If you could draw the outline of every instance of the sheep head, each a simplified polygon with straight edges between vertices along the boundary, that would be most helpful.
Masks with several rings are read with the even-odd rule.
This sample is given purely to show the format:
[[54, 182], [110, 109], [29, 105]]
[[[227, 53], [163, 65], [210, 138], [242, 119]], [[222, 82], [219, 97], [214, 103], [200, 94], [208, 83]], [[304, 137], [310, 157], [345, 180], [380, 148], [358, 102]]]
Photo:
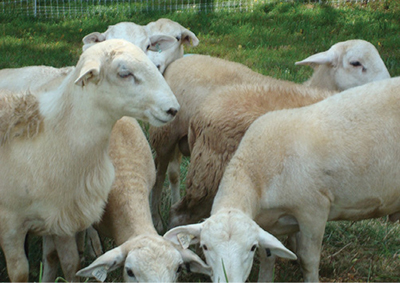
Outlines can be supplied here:
[[195, 254], [189, 250], [184, 250], [175, 246], [158, 235], [142, 235], [130, 239], [120, 246], [109, 251], [97, 259], [90, 265], [78, 272], [76, 276], [93, 277], [100, 281], [104, 281], [107, 277], [107, 273], [114, 270], [119, 267], [124, 266], [123, 274], [125, 282], [175, 282], [183, 269], [188, 267], [189, 271], [210, 274], [210, 268]]
[[308, 82], [309, 85], [324, 87], [339, 91], [344, 90], [370, 82], [390, 78], [390, 75], [376, 48], [369, 42], [362, 40], [347, 40], [349, 41], [340, 42], [332, 46], [329, 50], [315, 54], [301, 61], [294, 63], [297, 65], [309, 65], [314, 67], [314, 75]]
[[[96, 101], [97, 104], [104, 108], [113, 119], [117, 120], [123, 116], [130, 116], [148, 122], [155, 126], [161, 126], [173, 119], [179, 108], [179, 104], [168, 85], [163, 78], [154, 65], [140, 48], [124, 40], [110, 39], [94, 45], [83, 52], [76, 68], [76, 77], [75, 84], [80, 88], [86, 90], [84, 95]], [[96, 97], [98, 93], [102, 93], [102, 98]]]
[[143, 26], [136, 24], [132, 22], [121, 22], [117, 24], [109, 26], [106, 31], [102, 33], [98, 32], [93, 32], [85, 36], [82, 40], [84, 44], [82, 48], [84, 51], [91, 46], [100, 42], [112, 39], [123, 39], [136, 45], [146, 53], [149, 51], [155, 51], [166, 50], [174, 45], [176, 41], [175, 37], [170, 36], [166, 34], [151, 34], [149, 37], [147, 30]]
[[199, 40], [194, 33], [184, 27], [178, 23], [174, 21], [165, 18], [161, 18], [154, 22], [147, 24], [146, 28], [150, 36], [154, 36], [158, 34], [168, 35], [174, 38], [173, 44], [167, 49], [161, 46], [154, 52], [149, 52], [148, 55], [152, 62], [154, 62], [162, 74], [167, 66], [174, 61], [178, 59], [183, 57], [184, 51], [183, 45], [187, 45], [196, 46], [199, 44]]
[[191, 244], [199, 243], [203, 250], [207, 263], [212, 269], [212, 278], [213, 282], [244, 282], [249, 275], [253, 262], [255, 252], [257, 248], [268, 249], [274, 255], [289, 259], [297, 259], [296, 255], [284, 247], [282, 243], [273, 236], [259, 227], [253, 220], [239, 210], [233, 209], [231, 210], [223, 210], [213, 215], [202, 223], [182, 226], [172, 229], [165, 234], [164, 238], [170, 240], [176, 244], [181, 244], [184, 248]]

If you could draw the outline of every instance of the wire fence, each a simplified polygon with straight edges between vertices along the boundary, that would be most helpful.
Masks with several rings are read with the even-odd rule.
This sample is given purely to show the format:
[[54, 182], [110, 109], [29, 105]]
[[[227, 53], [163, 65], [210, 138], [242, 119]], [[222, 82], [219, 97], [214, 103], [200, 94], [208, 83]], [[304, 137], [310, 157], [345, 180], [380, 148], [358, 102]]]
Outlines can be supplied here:
[[[167, 12], [172, 11], [216, 12], [223, 10], [226, 11], [252, 11], [254, 5], [261, 3], [273, 2], [277, 0], [4, 0], [0, 2], [0, 13], [17, 16], [22, 15], [37, 17], [55, 18], [64, 17], [76, 17], [97, 15], [110, 12], [115, 13], [123, 13], [159, 11]], [[303, 2], [331, 4], [354, 3], [359, 3], [378, 2], [381, 0], [303, 0]], [[300, 0], [280, 0], [287, 2]]]

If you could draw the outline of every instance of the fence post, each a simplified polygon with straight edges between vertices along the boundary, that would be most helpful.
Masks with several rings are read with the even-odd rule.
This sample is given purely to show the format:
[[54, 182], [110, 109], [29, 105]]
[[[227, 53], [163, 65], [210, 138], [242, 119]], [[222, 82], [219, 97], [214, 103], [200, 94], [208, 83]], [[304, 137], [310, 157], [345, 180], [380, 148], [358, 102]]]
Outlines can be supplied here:
[[34, 17], [38, 16], [37, 15], [37, 0], [34, 0]]

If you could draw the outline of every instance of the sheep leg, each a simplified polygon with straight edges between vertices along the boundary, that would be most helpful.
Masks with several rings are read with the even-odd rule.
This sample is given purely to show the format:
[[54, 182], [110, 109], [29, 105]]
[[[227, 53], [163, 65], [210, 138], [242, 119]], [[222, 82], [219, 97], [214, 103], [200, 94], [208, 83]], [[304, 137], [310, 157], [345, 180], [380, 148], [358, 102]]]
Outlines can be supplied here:
[[156, 175], [156, 181], [154, 186], [151, 192], [151, 211], [152, 215], [153, 223], [156, 229], [160, 233], [162, 233], [164, 229], [163, 223], [161, 217], [160, 210], [160, 206], [163, 186], [165, 179], [166, 172], [168, 167], [169, 158], [166, 156], [157, 156], [155, 160], [156, 168], [157, 168]]
[[4, 227], [2, 225], [3, 231], [7, 231], [7, 235], [1, 235], [0, 242], [6, 260], [7, 270], [10, 281], [15, 282], [28, 282], [29, 276], [29, 263], [25, 253], [25, 238], [28, 231], [21, 231], [21, 229], [15, 229], [15, 227]]
[[57, 276], [57, 272], [59, 261], [56, 248], [53, 240], [52, 236], [44, 236], [42, 237], [43, 249], [43, 253], [42, 257], [43, 265], [43, 274], [42, 281], [45, 282], [54, 282]]
[[60, 260], [61, 265], [65, 279], [69, 282], [74, 281], [79, 281], [79, 277], [75, 276], [76, 272], [80, 269], [80, 261], [77, 243], [75, 236], [53, 236], [54, 243], [57, 250], [57, 253]]
[[315, 213], [313, 215], [309, 214], [302, 218], [298, 218], [300, 230], [296, 235], [297, 241], [297, 255], [303, 274], [304, 281], [309, 282], [319, 282], [319, 268], [323, 237], [328, 216], [328, 212], [326, 212], [324, 208], [320, 208], [318, 217]]
[[180, 201], [180, 172], [181, 156], [180, 150], [176, 147], [172, 158], [169, 163], [168, 168], [168, 176], [170, 184], [171, 196], [171, 206], [179, 201]]
[[[85, 230], [78, 232], [76, 235], [76, 239], [77, 247], [80, 258], [80, 262], [83, 263], [85, 259], [84, 257], [85, 247], [86, 234], [87, 234], [86, 230]], [[90, 251], [89, 252], [90, 254]]]
[[260, 263], [258, 277], [258, 282], [274, 282], [274, 269], [276, 257], [275, 255], [271, 255], [267, 256], [266, 250], [262, 248], [260, 248], [258, 252], [259, 252], [259, 257]]
[[296, 253], [297, 245], [297, 233], [293, 233], [295, 234], [289, 234], [288, 237], [287, 242], [288, 240], [288, 245], [287, 245], [288, 247], [292, 252]]
[[90, 256], [94, 258], [98, 257], [103, 254], [103, 251], [101, 241], [98, 233], [96, 229], [92, 228], [94, 227], [92, 226], [85, 230], [88, 240], [90, 250], [89, 248], [89, 250]]

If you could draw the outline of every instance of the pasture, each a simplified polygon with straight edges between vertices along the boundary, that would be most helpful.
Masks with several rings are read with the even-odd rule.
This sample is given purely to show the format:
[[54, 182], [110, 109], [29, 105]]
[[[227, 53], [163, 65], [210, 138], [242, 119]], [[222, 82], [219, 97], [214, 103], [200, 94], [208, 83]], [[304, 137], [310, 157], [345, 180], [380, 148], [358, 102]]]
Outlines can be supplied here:
[[[12, 68], [33, 65], [47, 65], [57, 67], [71, 66], [76, 63], [81, 52], [82, 38], [93, 31], [104, 32], [109, 25], [124, 21], [132, 21], [139, 24], [144, 24], [162, 17], [169, 18], [190, 29], [200, 40], [200, 44], [196, 47], [184, 49], [186, 53], [206, 54], [242, 63], [257, 72], [277, 78], [299, 82], [305, 81], [312, 74], [312, 69], [308, 67], [295, 66], [294, 62], [299, 61], [315, 53], [324, 51], [337, 42], [352, 39], [363, 39], [372, 43], [378, 50], [392, 77], [400, 75], [400, 2], [392, 0], [385, 1], [337, 5], [325, 5], [310, 3], [257, 3], [253, 12], [233, 13], [221, 12], [208, 14], [179, 11], [167, 14], [159, 13], [114, 13], [112, 8], [98, 16], [58, 19], [50, 19], [18, 17], [0, 15], [0, 68]], [[321, 280], [340, 282], [347, 281], [400, 282], [400, 224], [388, 223], [385, 218], [355, 222], [337, 222], [328, 224], [324, 238], [320, 269]], [[296, 263], [280, 259], [275, 266], [275, 281], [302, 281], [301, 271]], [[31, 237], [29, 249], [30, 269], [30, 281], [40, 281], [41, 243], [39, 237]], [[180, 281], [207, 282], [207, 277], [194, 274], [183, 274]], [[185, 175], [190, 158], [185, 158], [181, 166], [181, 189], [183, 195], [185, 188]], [[0, 282], [8, 280], [4, 257], [0, 250]], [[164, 221], [168, 219], [169, 197], [168, 192], [163, 197]], [[120, 269], [108, 275], [107, 281], [120, 281]], [[258, 266], [256, 261], [249, 281], [256, 280]], [[107, 250], [114, 244], [107, 241]], [[92, 262], [90, 258], [85, 261], [85, 266]]]

